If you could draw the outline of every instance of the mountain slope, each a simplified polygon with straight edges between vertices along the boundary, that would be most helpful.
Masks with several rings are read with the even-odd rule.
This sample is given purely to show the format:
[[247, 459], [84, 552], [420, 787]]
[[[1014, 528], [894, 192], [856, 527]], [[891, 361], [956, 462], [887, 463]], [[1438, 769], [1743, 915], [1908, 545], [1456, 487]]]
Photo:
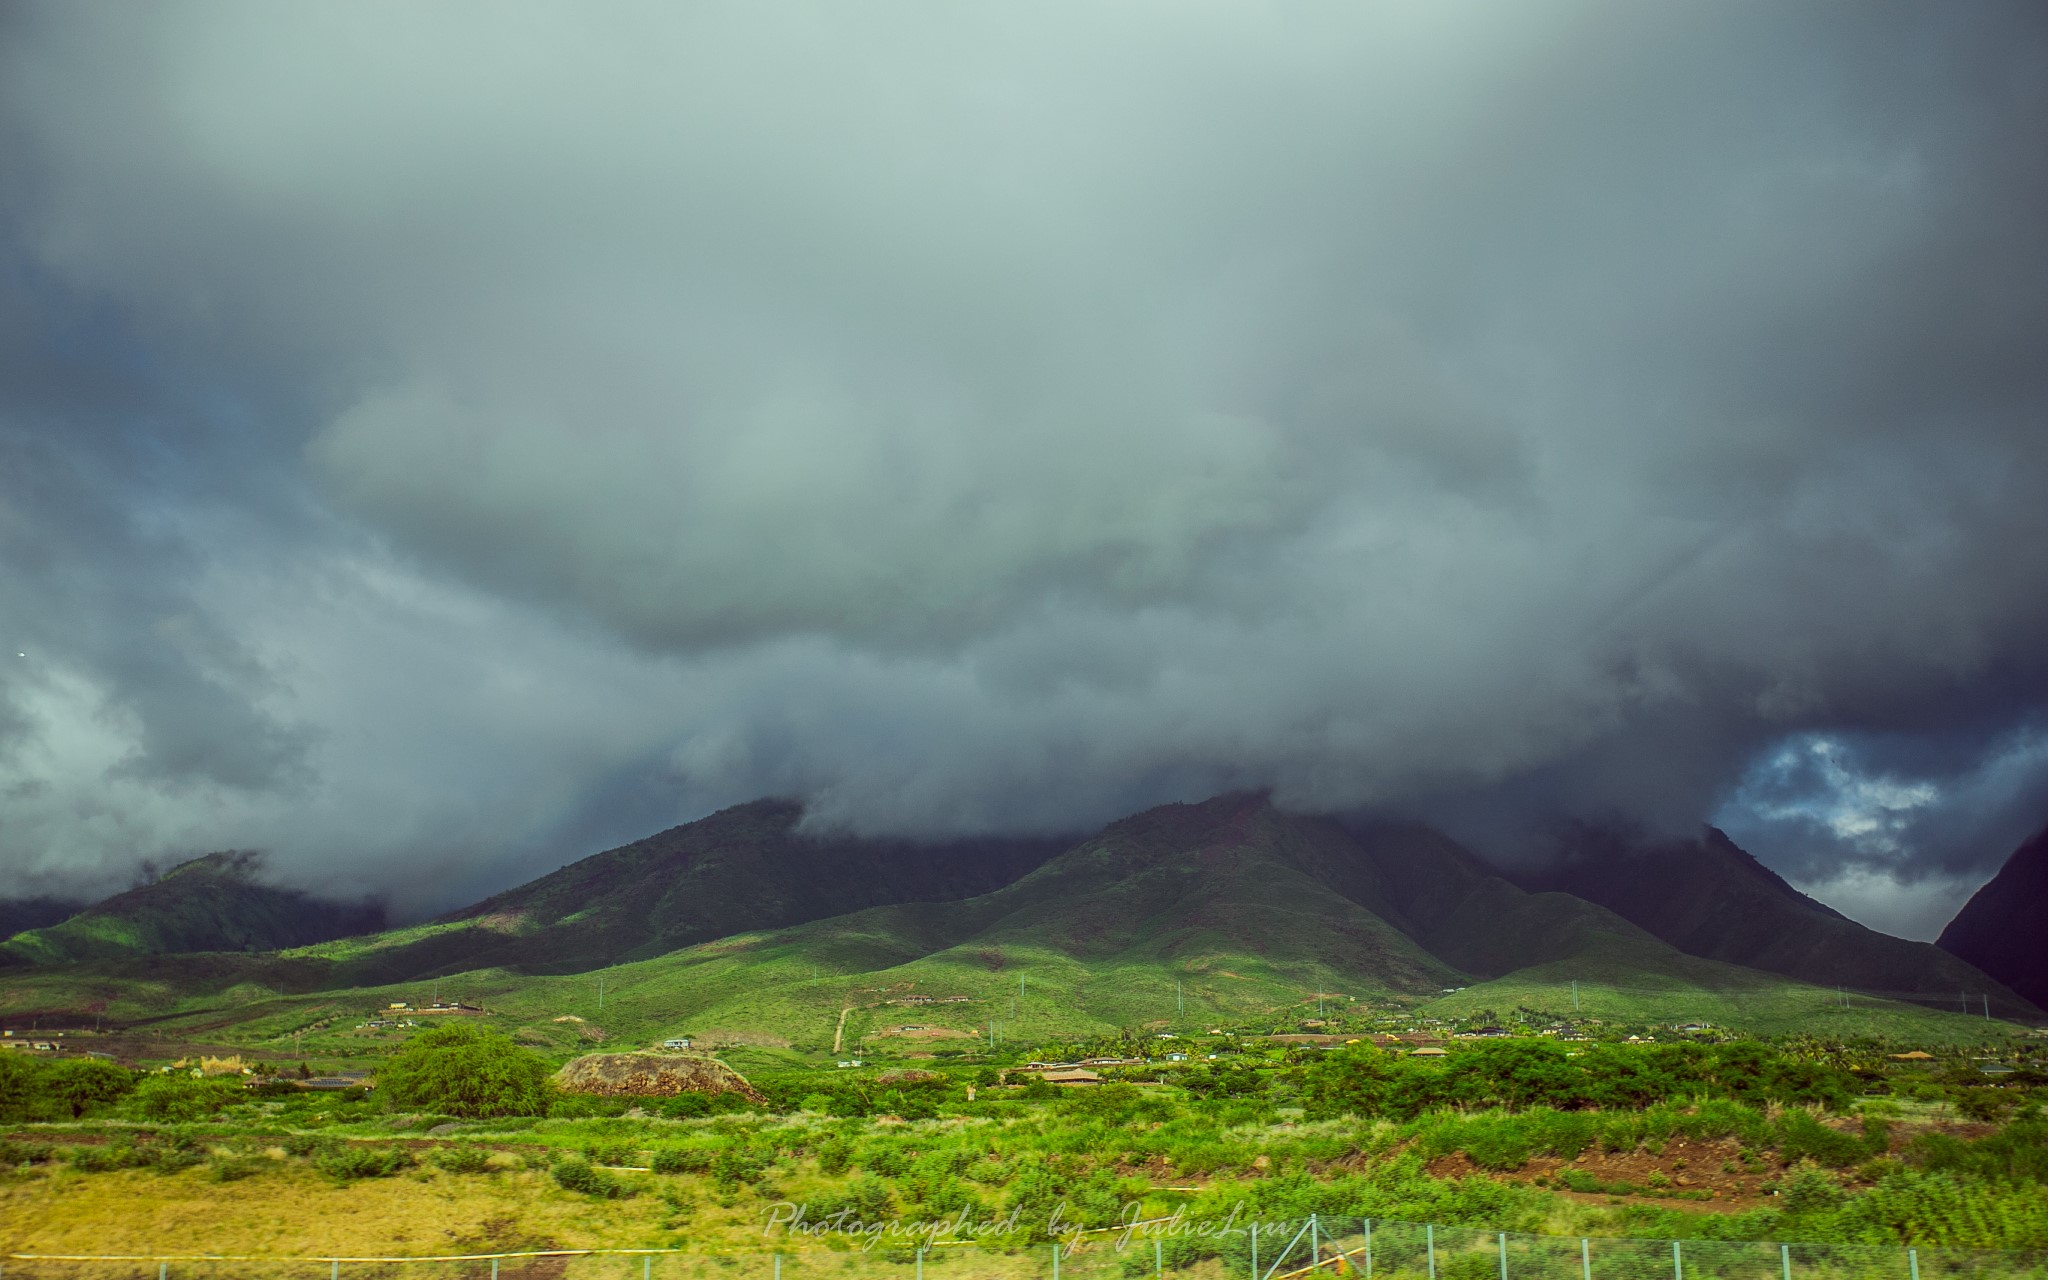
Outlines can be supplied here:
[[1993, 1013], [2017, 1015], [2035, 1012], [2026, 1000], [1969, 964], [1932, 945], [1894, 937], [1866, 928], [1797, 890], [1711, 827], [1699, 840], [1645, 847], [1591, 833], [1558, 865], [1518, 877], [1525, 887], [1566, 892], [1607, 908], [1687, 954], [1778, 974], [1821, 986], [1838, 986], [1894, 997], [1944, 1004], [1969, 991], [1973, 1000], [1988, 995]]
[[730, 808], [618, 848], [593, 855], [422, 926], [313, 950], [311, 957], [334, 961], [336, 984], [384, 982], [498, 966], [528, 973], [569, 973], [643, 959], [732, 934], [782, 927], [885, 903], [965, 898], [1009, 883], [1053, 856], [1066, 842], [1048, 839], [975, 838], [936, 843], [812, 835], [798, 830], [803, 808], [792, 801], [762, 800]]
[[1376, 910], [1442, 960], [1478, 978], [1489, 979], [1532, 966], [1597, 954], [1610, 963], [1633, 962], [1652, 970], [1667, 969], [1676, 953], [1669, 945], [1607, 909], [1562, 892], [1530, 892], [1502, 877], [1449, 837], [1417, 824], [1379, 823], [1360, 826], [1351, 832], [1364, 858], [1350, 868], [1332, 867], [1325, 873], [1339, 890]]
[[21, 932], [0, 944], [0, 960], [16, 964], [62, 964], [181, 952], [264, 951], [300, 946], [377, 929], [383, 925], [382, 909], [374, 904], [334, 902], [259, 881], [260, 859], [249, 853], [213, 853], [178, 865], [153, 882], [106, 899], [56, 924]]
[[1943, 931], [1935, 945], [1997, 979], [2038, 1006], [2048, 1008], [2048, 830], [2044, 830], [2021, 845], [1991, 880], [1974, 894]]

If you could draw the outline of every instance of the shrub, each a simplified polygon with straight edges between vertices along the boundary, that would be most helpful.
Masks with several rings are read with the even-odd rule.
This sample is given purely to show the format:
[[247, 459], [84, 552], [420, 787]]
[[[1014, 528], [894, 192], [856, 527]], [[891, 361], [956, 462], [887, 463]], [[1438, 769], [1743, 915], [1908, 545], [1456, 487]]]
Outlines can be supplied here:
[[623, 1142], [594, 1143], [584, 1149], [584, 1154], [588, 1162], [594, 1165], [627, 1166], [635, 1164], [639, 1151], [632, 1144]]
[[432, 1157], [433, 1163], [444, 1171], [457, 1174], [479, 1174], [489, 1171], [489, 1152], [482, 1147], [470, 1145], [459, 1145], [438, 1150]]
[[313, 1163], [321, 1172], [339, 1181], [391, 1176], [413, 1167], [416, 1163], [410, 1152], [401, 1147], [350, 1143], [336, 1143], [323, 1147], [314, 1154]]
[[554, 1180], [563, 1189], [601, 1199], [617, 1199], [629, 1197], [633, 1190], [615, 1176], [595, 1168], [583, 1159], [573, 1157], [557, 1161], [550, 1172]]
[[255, 1175], [262, 1171], [265, 1163], [262, 1159], [241, 1156], [217, 1157], [208, 1165], [208, 1177], [213, 1181], [222, 1183], [236, 1181]]
[[1818, 1169], [1805, 1169], [1795, 1173], [1783, 1182], [1780, 1193], [1785, 1209], [1792, 1213], [1808, 1213], [1832, 1208], [1842, 1201], [1842, 1192], [1838, 1182]]
[[651, 1154], [650, 1165], [653, 1172], [660, 1174], [702, 1173], [711, 1169], [714, 1153], [708, 1149], [695, 1147], [666, 1147], [657, 1149]]
[[547, 1114], [553, 1094], [547, 1062], [493, 1030], [470, 1023], [456, 1023], [431, 1029], [416, 1036], [378, 1076], [387, 1098], [394, 1105], [466, 1118]]
[[140, 1119], [176, 1122], [191, 1122], [214, 1116], [241, 1096], [239, 1080], [230, 1078], [159, 1074], [142, 1080], [127, 1098], [126, 1109]]

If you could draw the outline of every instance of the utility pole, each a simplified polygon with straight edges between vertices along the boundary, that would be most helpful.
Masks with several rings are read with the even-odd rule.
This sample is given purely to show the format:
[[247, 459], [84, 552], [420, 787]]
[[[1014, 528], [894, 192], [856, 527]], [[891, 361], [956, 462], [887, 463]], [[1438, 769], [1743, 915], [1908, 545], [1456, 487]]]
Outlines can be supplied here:
[[1181, 980], [1176, 979], [1176, 1001], [1177, 1013], [1184, 1013], [1184, 1000]]
[[1987, 1022], [1991, 1020], [1991, 1016], [1989, 1012], [1988, 1003], [1988, 992], [1983, 995], [1984, 1018]]
[[1573, 1005], [1575, 1013], [1580, 1010], [1580, 1003], [1577, 980], [1572, 980], [1571, 986], [1572, 992]]
[[598, 981], [597, 1002], [598, 1011], [601, 1013], [603, 1008], [604, 992], [604, 980], [601, 976]]

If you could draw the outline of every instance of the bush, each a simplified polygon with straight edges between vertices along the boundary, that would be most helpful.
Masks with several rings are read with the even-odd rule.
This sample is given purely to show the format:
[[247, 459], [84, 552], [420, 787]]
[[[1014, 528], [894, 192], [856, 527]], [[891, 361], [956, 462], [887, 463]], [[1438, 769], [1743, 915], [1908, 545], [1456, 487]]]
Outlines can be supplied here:
[[314, 1153], [313, 1164], [321, 1172], [339, 1181], [391, 1176], [414, 1167], [415, 1161], [410, 1152], [399, 1146], [378, 1146], [356, 1143], [333, 1143], [325, 1146]]
[[595, 1143], [585, 1148], [584, 1155], [591, 1165], [629, 1166], [635, 1164], [639, 1153], [638, 1149], [628, 1142]]
[[595, 1168], [583, 1159], [573, 1157], [558, 1161], [551, 1170], [551, 1175], [558, 1186], [566, 1190], [602, 1199], [617, 1199], [629, 1197], [632, 1193], [631, 1188], [614, 1176]]
[[393, 1105], [465, 1118], [547, 1114], [553, 1094], [547, 1062], [493, 1030], [470, 1023], [455, 1023], [430, 1029], [416, 1036], [378, 1076], [386, 1097]]
[[130, 1114], [145, 1120], [176, 1122], [190, 1122], [210, 1118], [240, 1099], [242, 1092], [239, 1079], [220, 1077], [195, 1077], [188, 1075], [160, 1074], [143, 1079], [128, 1097], [125, 1105]]
[[478, 1146], [462, 1145], [440, 1149], [432, 1156], [433, 1164], [445, 1171], [457, 1174], [479, 1174], [489, 1171], [489, 1152]]
[[715, 1153], [704, 1148], [686, 1147], [667, 1147], [657, 1149], [651, 1154], [650, 1165], [653, 1172], [660, 1174], [703, 1173], [710, 1170]]
[[208, 1176], [213, 1181], [222, 1183], [236, 1181], [255, 1175], [262, 1171], [266, 1162], [259, 1158], [233, 1156], [216, 1158], [208, 1167]]

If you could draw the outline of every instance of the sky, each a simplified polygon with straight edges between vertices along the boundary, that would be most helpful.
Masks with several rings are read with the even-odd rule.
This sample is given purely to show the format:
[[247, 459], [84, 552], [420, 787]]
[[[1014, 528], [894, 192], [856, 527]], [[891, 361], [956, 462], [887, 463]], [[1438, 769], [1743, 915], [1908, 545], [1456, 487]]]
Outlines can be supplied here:
[[801, 796], [817, 826], [903, 834], [1078, 830], [1150, 804], [1254, 787], [1299, 810], [1423, 815], [1500, 858], [1542, 856], [1574, 822], [1628, 823], [1650, 840], [1714, 822], [1800, 885], [1873, 925], [1928, 938], [2048, 810], [2048, 39], [2038, 3], [1046, 0], [1030, 4], [281, 4], [189, 2], [155, 7], [11, 4], [0, 14], [0, 893], [117, 888], [143, 864], [222, 847], [266, 849], [280, 878], [323, 891], [388, 893], [400, 918], [453, 906], [596, 850], [761, 794]]

